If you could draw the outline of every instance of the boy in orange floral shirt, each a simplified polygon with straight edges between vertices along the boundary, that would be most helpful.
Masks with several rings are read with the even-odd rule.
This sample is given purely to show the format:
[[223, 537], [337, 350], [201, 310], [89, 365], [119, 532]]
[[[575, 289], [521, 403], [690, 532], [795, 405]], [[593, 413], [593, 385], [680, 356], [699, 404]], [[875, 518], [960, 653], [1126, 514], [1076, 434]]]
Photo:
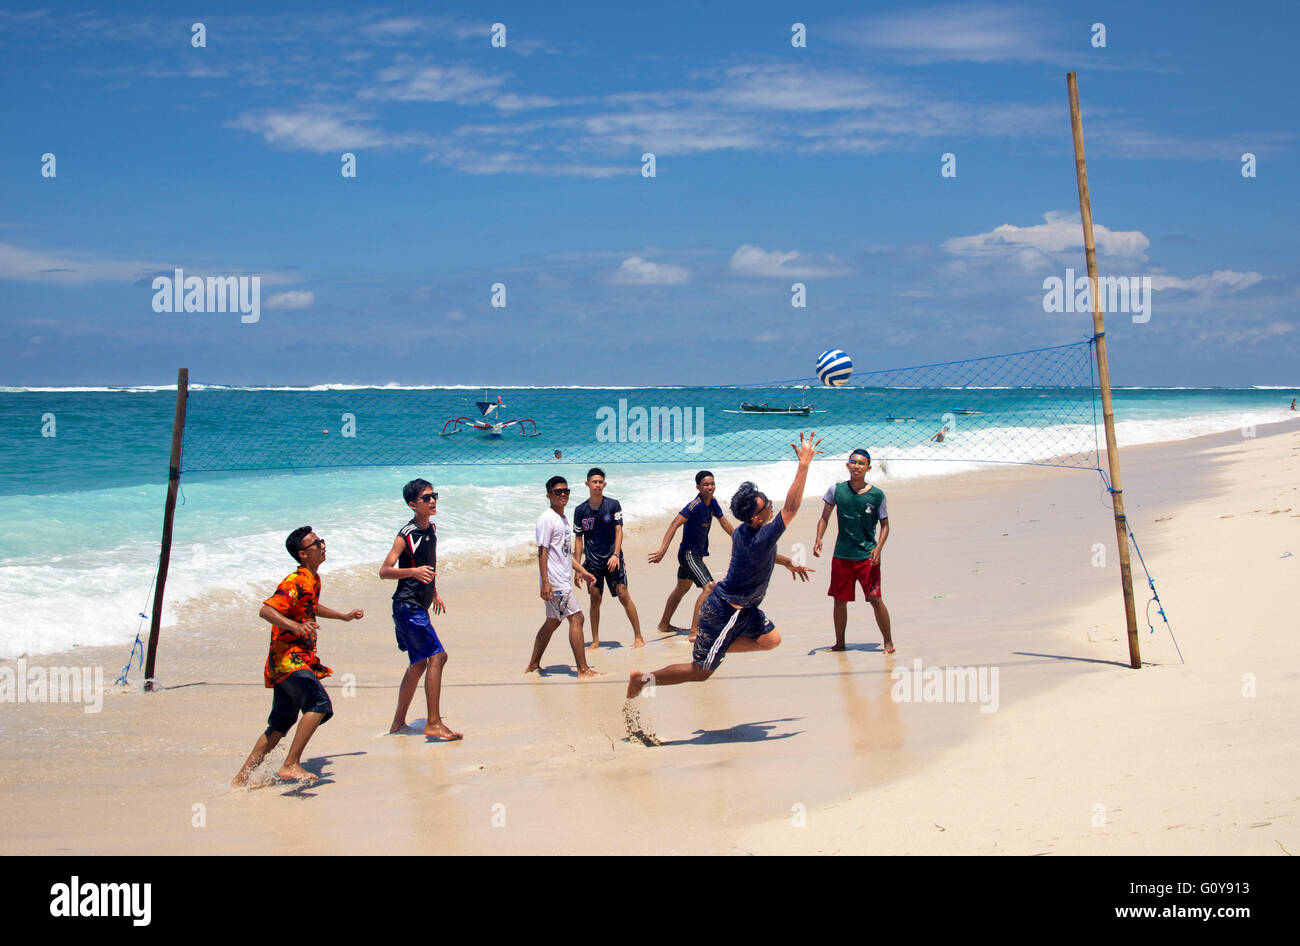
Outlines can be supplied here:
[[259, 615], [272, 625], [271, 643], [263, 675], [266, 687], [274, 689], [273, 704], [266, 731], [259, 737], [248, 759], [232, 781], [234, 788], [247, 785], [249, 775], [297, 721], [298, 727], [283, 766], [277, 771], [278, 778], [313, 781], [318, 777], [301, 767], [301, 755], [315, 730], [333, 715], [331, 702], [320, 680], [332, 673], [316, 655], [318, 617], [350, 621], [365, 616], [359, 608], [343, 614], [319, 604], [321, 582], [318, 571], [326, 556], [324, 540], [316, 536], [309, 525], [295, 530], [286, 538], [286, 548], [300, 567], [282, 581], [273, 595], [264, 602]]

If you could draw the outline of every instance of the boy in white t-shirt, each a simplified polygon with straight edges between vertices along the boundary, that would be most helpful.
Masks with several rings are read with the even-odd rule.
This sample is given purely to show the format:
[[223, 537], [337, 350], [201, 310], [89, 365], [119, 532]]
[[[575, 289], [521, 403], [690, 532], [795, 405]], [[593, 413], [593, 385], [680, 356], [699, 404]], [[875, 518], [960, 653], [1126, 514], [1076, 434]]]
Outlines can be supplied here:
[[585, 661], [583, 614], [573, 587], [574, 575], [591, 586], [596, 579], [573, 555], [572, 533], [565, 512], [570, 493], [566, 479], [555, 475], [545, 483], [550, 507], [537, 519], [536, 532], [540, 578], [540, 596], [546, 603], [546, 618], [537, 634], [533, 651], [526, 673], [539, 672], [543, 654], [562, 618], [568, 617], [570, 642], [577, 666], [577, 676], [582, 679], [599, 676]]

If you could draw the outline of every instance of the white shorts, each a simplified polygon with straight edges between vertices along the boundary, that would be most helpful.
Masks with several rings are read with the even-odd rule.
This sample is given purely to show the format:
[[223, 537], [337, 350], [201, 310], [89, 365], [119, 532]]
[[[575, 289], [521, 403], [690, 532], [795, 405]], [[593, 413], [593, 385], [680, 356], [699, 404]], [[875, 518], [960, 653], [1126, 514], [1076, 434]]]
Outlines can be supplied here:
[[573, 589], [562, 591], [553, 592], [552, 596], [546, 601], [546, 618], [551, 619], [559, 619], [570, 616], [581, 611], [577, 596]]

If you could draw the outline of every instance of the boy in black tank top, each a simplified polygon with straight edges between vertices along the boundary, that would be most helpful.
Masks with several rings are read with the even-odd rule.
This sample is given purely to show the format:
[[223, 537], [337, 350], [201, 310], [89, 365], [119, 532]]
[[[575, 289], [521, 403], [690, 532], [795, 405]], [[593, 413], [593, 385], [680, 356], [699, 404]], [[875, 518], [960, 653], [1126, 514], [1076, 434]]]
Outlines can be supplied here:
[[393, 596], [393, 617], [398, 648], [407, 653], [410, 662], [400, 684], [397, 705], [390, 734], [406, 729], [406, 716], [421, 677], [425, 676], [427, 715], [425, 737], [456, 740], [464, 737], [447, 727], [440, 717], [440, 693], [443, 668], [447, 660], [446, 652], [429, 620], [429, 610], [440, 615], [446, 607], [436, 589], [436, 530], [431, 518], [436, 512], [437, 494], [426, 480], [416, 478], [403, 488], [403, 497], [415, 515], [399, 532], [380, 570], [380, 579], [396, 579], [398, 584]]

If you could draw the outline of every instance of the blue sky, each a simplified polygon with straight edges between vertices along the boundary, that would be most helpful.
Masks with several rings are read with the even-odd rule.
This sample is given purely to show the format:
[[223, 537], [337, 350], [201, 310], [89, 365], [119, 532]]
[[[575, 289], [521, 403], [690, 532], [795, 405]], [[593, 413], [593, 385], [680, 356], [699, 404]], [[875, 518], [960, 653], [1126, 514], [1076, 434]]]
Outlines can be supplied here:
[[[368, 8], [238, 5], [178, 16], [169, 5], [0, 7], [0, 385], [167, 384], [184, 365], [195, 380], [222, 383], [713, 384], [808, 376], [820, 350], [843, 347], [865, 368], [897, 367], [1076, 341], [1092, 331], [1088, 314], [1043, 312], [1044, 278], [1085, 271], [1064, 73], [1078, 71], [1102, 274], [1152, 277], [1150, 321], [1112, 313], [1107, 324], [1115, 383], [1165, 385], [1300, 384], [1297, 260], [1297, 84], [1290, 66], [1300, 13], [1282, 2], [1219, 10], [1176, 3], [698, 3], [578, 4], [417, 4]], [[262, 275], [262, 314], [254, 325], [228, 313], [155, 313], [151, 279], [179, 267], [192, 274]], [[790, 306], [792, 283], [806, 284], [807, 308]], [[342, 153], [356, 154], [356, 179], [340, 175]], [[791, 24], [806, 24], [807, 47], [791, 46]], [[506, 308], [491, 307], [492, 284], [506, 284]], [[940, 176], [942, 154], [956, 155], [956, 178]], [[1242, 153], [1256, 155], [1257, 177], [1242, 177]], [[655, 153], [656, 177], [641, 176], [642, 153]], [[206, 47], [192, 46], [192, 23], [205, 24]], [[43, 154], [55, 154], [56, 177], [41, 176]], [[493, 22], [505, 24], [505, 47], [491, 45]], [[1106, 47], [1093, 47], [1093, 23], [1105, 24]]]

